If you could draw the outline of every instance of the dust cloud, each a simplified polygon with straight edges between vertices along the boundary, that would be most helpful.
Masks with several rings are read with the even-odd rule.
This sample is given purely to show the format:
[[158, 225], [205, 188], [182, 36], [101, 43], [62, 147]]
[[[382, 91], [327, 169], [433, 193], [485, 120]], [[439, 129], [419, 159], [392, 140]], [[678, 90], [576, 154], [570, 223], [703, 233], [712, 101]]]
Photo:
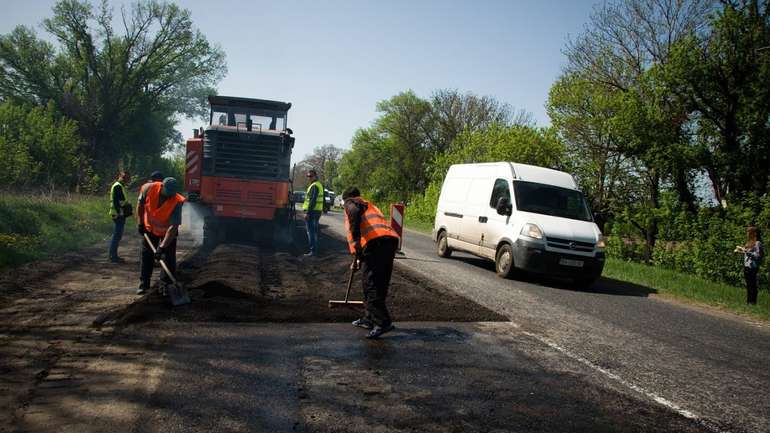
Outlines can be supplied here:
[[193, 240], [195, 246], [203, 245], [203, 234], [204, 218], [209, 214], [210, 210], [205, 206], [199, 203], [194, 203], [187, 201], [182, 208], [182, 228], [180, 229], [188, 233]]

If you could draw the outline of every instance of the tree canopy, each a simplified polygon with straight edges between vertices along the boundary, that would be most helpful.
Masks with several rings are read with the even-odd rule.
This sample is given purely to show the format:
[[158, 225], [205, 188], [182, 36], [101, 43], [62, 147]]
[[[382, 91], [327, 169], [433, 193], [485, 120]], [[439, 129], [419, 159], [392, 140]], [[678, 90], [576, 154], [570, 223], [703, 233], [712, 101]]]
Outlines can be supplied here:
[[54, 44], [40, 39], [32, 28], [20, 26], [8, 34], [0, 36], [0, 99], [16, 103], [41, 106], [50, 102], [61, 115], [76, 121], [82, 141], [79, 151], [82, 155], [80, 171], [84, 176], [92, 167], [102, 173], [114, 170], [118, 165], [139, 167], [148, 160], [156, 160], [180, 138], [173, 128], [178, 116], [198, 116], [205, 112], [205, 96], [215, 91], [214, 86], [226, 74], [225, 56], [220, 48], [209, 43], [204, 35], [195, 28], [190, 12], [172, 3], [142, 0], [127, 9], [122, 8], [117, 16], [106, 1], [97, 6], [83, 0], [61, 0], [53, 7], [52, 16], [43, 21], [43, 27], [54, 39]]

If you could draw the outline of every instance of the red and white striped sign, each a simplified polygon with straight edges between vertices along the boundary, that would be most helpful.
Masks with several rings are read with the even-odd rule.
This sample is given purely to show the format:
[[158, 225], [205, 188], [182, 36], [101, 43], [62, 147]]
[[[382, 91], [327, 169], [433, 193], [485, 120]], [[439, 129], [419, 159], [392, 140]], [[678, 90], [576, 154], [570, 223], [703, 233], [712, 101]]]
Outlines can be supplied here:
[[399, 237], [399, 242], [398, 251], [402, 251], [401, 250], [403, 239], [404, 206], [403, 204], [391, 204], [390, 209], [390, 224], [393, 229], [398, 233]]
[[191, 176], [197, 175], [200, 168], [200, 164], [199, 163], [200, 159], [198, 153], [194, 150], [189, 150], [186, 157], [186, 164], [187, 174]]

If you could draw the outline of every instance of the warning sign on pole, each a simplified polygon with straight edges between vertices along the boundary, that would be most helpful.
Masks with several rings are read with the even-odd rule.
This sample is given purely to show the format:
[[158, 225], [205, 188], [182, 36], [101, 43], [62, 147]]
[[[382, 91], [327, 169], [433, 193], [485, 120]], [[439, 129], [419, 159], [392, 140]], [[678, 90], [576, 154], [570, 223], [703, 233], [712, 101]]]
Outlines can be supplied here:
[[402, 204], [391, 204], [390, 209], [390, 224], [393, 229], [397, 232], [399, 236], [399, 240], [398, 251], [400, 252], [402, 248], [403, 238], [403, 232], [404, 212], [405, 206]]

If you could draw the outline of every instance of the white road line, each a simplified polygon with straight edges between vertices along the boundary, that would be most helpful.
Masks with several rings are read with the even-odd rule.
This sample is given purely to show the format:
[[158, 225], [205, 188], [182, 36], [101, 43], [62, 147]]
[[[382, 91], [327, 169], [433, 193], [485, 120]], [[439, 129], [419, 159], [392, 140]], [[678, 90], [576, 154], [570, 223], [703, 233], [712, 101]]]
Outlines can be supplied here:
[[[522, 334], [535, 340], [592, 369], [630, 389], [675, 412], [684, 417], [695, 421], [713, 433], [730, 433], [730, 430], [723, 430], [715, 424], [688, 410], [681, 407], [675, 403], [641, 387], [641, 386], [624, 379], [620, 376], [561, 346], [545, 337], [525, 330], [510, 317], [507, 316], [510, 325]], [[430, 279], [436, 278], [434, 275], [430, 275], [410, 265], [403, 265]], [[410, 255], [405, 250], [406, 256]], [[501, 314], [505, 313], [497, 312]]]
[[574, 360], [631, 389], [662, 405], [686, 418], [696, 421], [713, 433], [731, 433], [727, 430], [723, 430], [713, 423], [688, 410], [685, 409], [674, 403], [623, 378], [617, 374], [606, 369], [542, 336], [522, 329], [520, 325], [514, 322], [509, 318], [511, 326], [517, 329], [520, 333], [546, 345], [551, 348]]

